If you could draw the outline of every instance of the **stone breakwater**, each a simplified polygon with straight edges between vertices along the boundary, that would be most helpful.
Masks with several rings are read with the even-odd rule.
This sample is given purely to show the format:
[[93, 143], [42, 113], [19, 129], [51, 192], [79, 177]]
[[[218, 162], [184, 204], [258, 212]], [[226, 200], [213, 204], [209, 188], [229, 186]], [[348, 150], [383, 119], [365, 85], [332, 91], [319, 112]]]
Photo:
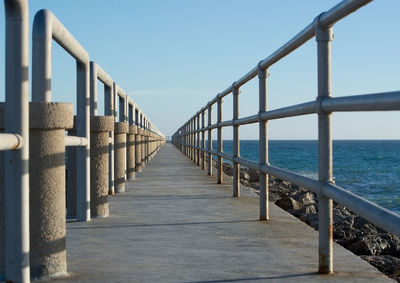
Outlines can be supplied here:
[[[400, 282], [400, 239], [396, 236], [381, 229], [341, 205], [334, 203], [333, 208], [333, 231], [334, 241], [362, 258], [390, 277]], [[270, 176], [269, 179], [269, 200], [315, 229], [318, 230], [318, 198], [313, 192], [286, 181]], [[241, 183], [251, 189], [258, 194], [259, 188], [259, 178], [257, 170], [245, 168], [241, 168]], [[223, 163], [223, 170], [226, 175], [232, 176], [233, 172], [232, 164]]]

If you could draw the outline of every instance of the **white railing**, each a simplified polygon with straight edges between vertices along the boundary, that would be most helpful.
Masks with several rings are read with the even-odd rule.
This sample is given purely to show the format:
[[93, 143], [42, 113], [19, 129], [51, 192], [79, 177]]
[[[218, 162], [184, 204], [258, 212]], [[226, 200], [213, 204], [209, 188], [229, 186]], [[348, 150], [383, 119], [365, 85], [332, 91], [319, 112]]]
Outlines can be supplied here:
[[[6, 98], [4, 110], [4, 133], [0, 133], [0, 151], [5, 151], [5, 163], [1, 165], [1, 170], [5, 170], [5, 181], [4, 185], [5, 195], [3, 202], [5, 206], [5, 228], [0, 227], [0, 232], [5, 232], [5, 255], [0, 250], [0, 258], [5, 260], [4, 270], [0, 264], [0, 281], [30, 282], [29, 251], [29, 150], [34, 151], [34, 148], [29, 149], [29, 51], [29, 29], [28, 0], [5, 0], [6, 22]], [[105, 115], [113, 116], [122, 115], [121, 122], [129, 122], [147, 131], [145, 145], [149, 148], [144, 159], [148, 160], [157, 148], [156, 146], [148, 147], [149, 142], [159, 145], [165, 140], [164, 136], [158, 129], [145, 115], [133, 100], [95, 63], [89, 61], [89, 54], [49, 10], [41, 10], [36, 14], [33, 26], [32, 61], [32, 102], [51, 102], [51, 57], [52, 41], [55, 41], [77, 61], [77, 136], [65, 136], [65, 146], [78, 146], [77, 155], [77, 168], [76, 172], [78, 198], [77, 213], [78, 220], [85, 221], [90, 220], [90, 154], [90, 115], [97, 115], [97, 78], [105, 84]], [[113, 133], [110, 132], [110, 166], [113, 166]], [[124, 97], [119, 111], [114, 107], [117, 96]], [[110, 185], [113, 181], [112, 170], [110, 171]], [[129, 105], [135, 110], [128, 113]], [[149, 138], [149, 132], [154, 136]]]
[[[199, 164], [201, 159], [203, 170], [207, 159], [208, 174], [212, 175], [212, 155], [217, 157], [217, 183], [222, 183], [222, 158], [229, 160], [233, 162], [233, 196], [240, 197], [240, 164], [258, 170], [260, 175], [260, 220], [268, 220], [268, 174], [275, 176], [306, 188], [316, 193], [319, 198], [319, 273], [333, 273], [332, 200], [347, 207], [378, 226], [400, 236], [400, 216], [335, 185], [333, 181], [332, 170], [332, 154], [331, 113], [349, 111], [379, 111], [400, 110], [400, 91], [384, 93], [379, 93], [335, 98], [331, 97], [330, 64], [332, 33], [332, 27], [335, 23], [369, 2], [371, 0], [345, 0], [326, 12], [320, 15], [311, 23], [294, 37], [268, 57], [260, 62], [245, 75], [215, 97], [174, 133], [172, 142], [190, 158]], [[318, 132], [319, 158], [318, 181], [292, 172], [271, 166], [268, 161], [268, 145], [267, 126], [269, 120], [298, 116], [317, 113], [318, 119]], [[318, 95], [315, 101], [308, 102], [273, 110], [267, 110], [267, 86], [268, 68], [315, 36], [317, 41], [318, 75]], [[259, 123], [259, 162], [254, 162], [240, 157], [239, 140], [239, 126], [254, 123]], [[256, 76], [258, 76], [259, 84], [259, 106], [258, 113], [247, 117], [239, 118], [239, 101], [240, 87]], [[224, 153], [222, 146], [222, 129], [229, 126], [233, 126], [233, 154]], [[223, 98], [232, 92], [233, 97], [233, 115], [232, 120], [222, 121], [222, 112]], [[217, 103], [217, 120], [216, 124], [211, 124], [212, 107]], [[217, 150], [212, 150], [212, 132], [217, 129]], [[206, 110], [208, 114], [208, 126], [204, 124]], [[206, 131], [208, 135], [207, 149], [205, 135]]]

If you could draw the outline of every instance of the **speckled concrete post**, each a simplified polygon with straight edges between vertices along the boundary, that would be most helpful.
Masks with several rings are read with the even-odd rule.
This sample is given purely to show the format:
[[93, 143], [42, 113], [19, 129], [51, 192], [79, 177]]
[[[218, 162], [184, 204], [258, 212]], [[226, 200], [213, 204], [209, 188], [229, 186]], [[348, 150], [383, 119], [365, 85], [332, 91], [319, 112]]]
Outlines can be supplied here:
[[147, 131], [147, 139], [146, 154], [146, 165], [149, 161], [150, 155], [150, 145], [151, 141], [150, 136], [150, 131]]
[[155, 134], [152, 134], [152, 145], [151, 150], [152, 154], [152, 158], [154, 157], [156, 148], [156, 138]]
[[134, 125], [130, 125], [129, 128], [129, 132], [127, 135], [127, 180], [131, 180], [135, 179], [135, 136], [137, 132], [137, 127]]
[[150, 161], [153, 158], [154, 154], [155, 144], [155, 140], [154, 135], [152, 132], [150, 139], [151, 140], [150, 147]]
[[[0, 281], [5, 281], [5, 204], [4, 193], [5, 189], [4, 160], [4, 151], [0, 151]], [[0, 133], [4, 132], [4, 103], [0, 103]]]
[[142, 135], [142, 158], [141, 163], [143, 169], [146, 165], [147, 153], [147, 130], [143, 130]]
[[33, 102], [30, 106], [30, 174], [30, 265], [32, 277], [56, 276], [66, 274], [67, 270], [66, 254], [65, 185], [65, 129], [73, 127], [73, 105], [69, 103]]
[[[66, 210], [67, 210], [66, 214], [67, 218], [76, 218], [77, 214], [76, 208], [77, 206], [77, 197], [76, 174], [76, 147], [70, 146], [66, 148], [67, 161], [66, 168], [67, 168], [66, 173], [67, 174], [66, 179]], [[68, 136], [76, 136], [76, 121], [77, 117], [74, 115], [74, 127], [68, 130]]]
[[114, 171], [115, 189], [115, 193], [120, 193], [125, 192], [126, 172], [126, 135], [128, 131], [128, 123], [124, 122], [115, 122], [114, 133]]
[[90, 185], [91, 183], [90, 201], [91, 217], [105, 217], [109, 216], [108, 192], [109, 186], [109, 155], [108, 151], [109, 143], [109, 132], [114, 130], [114, 117], [110, 116], [92, 116], [90, 123], [91, 129], [90, 148], [91, 170], [90, 168], [91, 176]]
[[140, 159], [142, 170], [145, 166], [144, 162], [145, 158], [145, 131], [143, 128], [141, 131], [141, 161]]
[[142, 131], [144, 131], [140, 128], [137, 128], [137, 132], [135, 136], [135, 156], [136, 168], [136, 172], [141, 172], [142, 170], [141, 164], [142, 154], [141, 156], [142, 150]]
[[152, 149], [153, 141], [152, 134], [150, 131], [148, 139], [149, 140], [148, 151], [148, 160], [149, 162], [152, 158]]
[[151, 141], [152, 143], [151, 137], [151, 133], [152, 132], [148, 131], [147, 136], [147, 153], [146, 164], [150, 161], [151, 157]]

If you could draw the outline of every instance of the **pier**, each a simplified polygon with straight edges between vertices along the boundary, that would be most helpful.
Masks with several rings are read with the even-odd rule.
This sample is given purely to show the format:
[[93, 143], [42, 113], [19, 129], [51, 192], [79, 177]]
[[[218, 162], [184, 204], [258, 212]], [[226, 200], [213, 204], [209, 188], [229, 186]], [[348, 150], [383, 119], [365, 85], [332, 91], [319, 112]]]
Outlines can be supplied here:
[[[38, 11], [33, 21], [32, 36], [32, 63], [29, 62], [28, 0], [5, 0], [6, 21], [6, 97], [0, 108], [0, 281], [21, 282], [57, 280], [61, 282], [202, 282], [325, 281], [367, 281], [376, 282], [393, 281], [360, 258], [333, 242], [333, 200], [388, 232], [400, 236], [400, 216], [336, 185], [333, 178], [331, 119], [333, 112], [366, 111], [400, 111], [400, 91], [331, 97], [331, 44], [334, 24], [370, 2], [370, 0], [345, 0], [315, 18], [312, 22], [286, 43], [202, 107], [188, 120], [184, 117], [168, 144], [164, 134], [146, 114], [131, 95], [96, 62], [91, 60], [90, 54], [49, 9]], [[318, 120], [318, 180], [269, 165], [268, 160], [268, 120], [315, 114]], [[269, 68], [315, 36], [318, 67], [318, 92], [315, 100], [272, 110], [267, 109]], [[268, 176], [273, 176], [307, 189], [318, 196], [318, 232], [270, 202], [268, 196]], [[59, 44], [76, 62], [76, 104], [52, 100], [52, 44]], [[240, 157], [240, 126], [257, 123], [259, 130], [259, 159], [257, 163]], [[241, 87], [254, 78], [258, 80], [259, 101], [254, 114], [246, 117], [239, 116]], [[240, 184], [240, 166], [256, 170], [259, 177], [259, 195]], [[223, 150], [223, 128], [230, 128], [233, 134], [233, 153], [229, 154]], [[233, 119], [223, 120], [223, 98], [233, 95]], [[104, 116], [99, 116], [97, 82], [104, 85]], [[233, 162], [233, 178], [223, 174], [223, 159]], [[217, 148], [212, 148], [213, 132], [217, 137]], [[211, 120], [216, 112], [216, 121]]]
[[360, 258], [336, 244], [334, 246], [335, 275], [323, 275], [316, 272], [318, 268], [318, 233], [305, 224], [273, 204], [270, 204], [271, 221], [258, 221], [258, 200], [256, 195], [248, 189], [243, 189], [240, 199], [231, 196], [232, 179], [225, 176], [226, 182], [222, 185], [216, 184], [215, 177], [209, 175], [170, 144], [166, 144], [146, 167], [136, 180], [127, 182], [125, 195], [110, 197], [110, 217], [88, 222], [67, 222], [67, 244], [69, 277], [58, 282], [239, 282], [268, 282], [272, 280], [312, 282], [330, 281], [365, 282], [392, 282], [388, 278]]

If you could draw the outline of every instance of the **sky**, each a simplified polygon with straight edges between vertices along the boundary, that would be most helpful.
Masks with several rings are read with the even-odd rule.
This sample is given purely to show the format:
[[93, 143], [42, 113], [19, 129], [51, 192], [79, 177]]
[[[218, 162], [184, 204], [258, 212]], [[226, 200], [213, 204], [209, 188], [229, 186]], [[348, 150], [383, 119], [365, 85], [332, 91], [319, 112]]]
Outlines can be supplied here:
[[[30, 16], [30, 39], [35, 12], [43, 8], [51, 10], [88, 52], [91, 59], [99, 64], [130, 96], [164, 135], [169, 136], [220, 92], [224, 90], [285, 43], [306, 26], [318, 15], [341, 1], [335, 0], [282, 0], [278, 1], [254, 0], [245, 1], [233, 0], [79, 0], [31, 0], [29, 4]], [[400, 0], [386, 0], [372, 2], [336, 24], [333, 29], [335, 37], [332, 43], [332, 93], [334, 97], [399, 90], [400, 45], [398, 12], [400, 8]], [[271, 67], [268, 85], [268, 106], [269, 110], [314, 100], [317, 95], [317, 63], [315, 38]], [[399, 139], [400, 111], [390, 112], [334, 113], [332, 131], [334, 139]], [[52, 101], [76, 103], [76, 68], [74, 59], [54, 42], [53, 55]], [[301, 117], [282, 119], [269, 122], [269, 139], [317, 139], [317, 118], [315, 114]], [[258, 81], [254, 79], [240, 89], [240, 118], [258, 113]], [[240, 127], [240, 139], [258, 139], [258, 126], [255, 124]], [[232, 94], [223, 99], [223, 120], [232, 120]], [[0, 28], [0, 66], [4, 66], [4, 23]], [[4, 68], [0, 68], [0, 100], [4, 101]], [[103, 105], [103, 89], [99, 81], [99, 106]], [[232, 127], [223, 130], [225, 139], [232, 138]], [[0, 9], [4, 18], [4, 4], [1, 0]]]

